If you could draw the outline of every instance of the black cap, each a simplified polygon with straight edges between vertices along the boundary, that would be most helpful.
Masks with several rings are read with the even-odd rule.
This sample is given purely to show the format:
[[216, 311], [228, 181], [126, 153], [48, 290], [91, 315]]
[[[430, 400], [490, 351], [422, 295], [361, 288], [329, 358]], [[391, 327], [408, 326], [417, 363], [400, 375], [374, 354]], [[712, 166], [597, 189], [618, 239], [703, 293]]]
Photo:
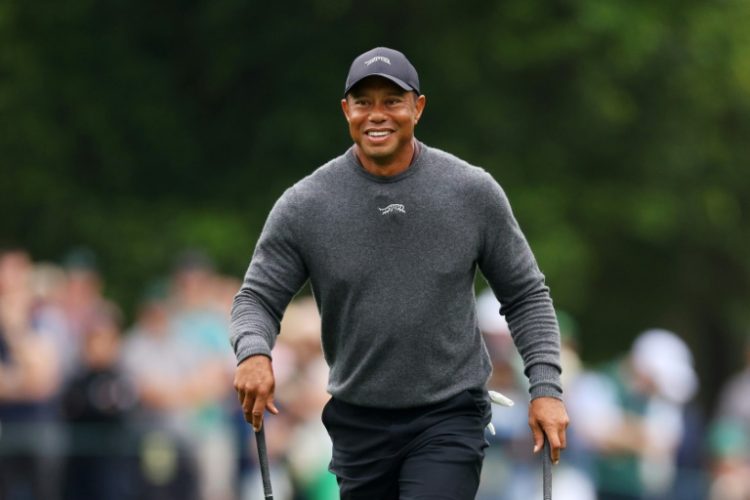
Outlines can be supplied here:
[[398, 51], [383, 47], [378, 47], [360, 55], [354, 60], [350, 68], [346, 81], [344, 95], [348, 94], [354, 85], [363, 79], [370, 76], [380, 76], [390, 80], [405, 90], [419, 93], [419, 80], [417, 72], [413, 65], [409, 62], [405, 55]]

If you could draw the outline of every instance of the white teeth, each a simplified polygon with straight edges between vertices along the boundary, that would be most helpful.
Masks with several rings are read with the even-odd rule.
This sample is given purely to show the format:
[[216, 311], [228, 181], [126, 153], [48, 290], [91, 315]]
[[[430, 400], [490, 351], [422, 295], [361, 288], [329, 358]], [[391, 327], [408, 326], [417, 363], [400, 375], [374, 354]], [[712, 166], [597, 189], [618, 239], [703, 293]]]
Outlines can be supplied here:
[[374, 137], [384, 137], [390, 133], [387, 131], [369, 131], [368, 130], [367, 135]]

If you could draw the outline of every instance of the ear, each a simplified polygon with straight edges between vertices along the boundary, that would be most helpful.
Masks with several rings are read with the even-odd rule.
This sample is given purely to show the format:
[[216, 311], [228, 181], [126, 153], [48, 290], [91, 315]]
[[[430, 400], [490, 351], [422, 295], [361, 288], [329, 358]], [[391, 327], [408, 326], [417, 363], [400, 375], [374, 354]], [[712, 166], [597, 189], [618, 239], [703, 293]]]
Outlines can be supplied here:
[[419, 95], [415, 100], [415, 106], [416, 110], [415, 119], [416, 124], [420, 119], [426, 105], [426, 95]]
[[341, 100], [341, 106], [347, 122], [351, 121], [350, 120], [349, 113], [348, 101], [346, 97]]

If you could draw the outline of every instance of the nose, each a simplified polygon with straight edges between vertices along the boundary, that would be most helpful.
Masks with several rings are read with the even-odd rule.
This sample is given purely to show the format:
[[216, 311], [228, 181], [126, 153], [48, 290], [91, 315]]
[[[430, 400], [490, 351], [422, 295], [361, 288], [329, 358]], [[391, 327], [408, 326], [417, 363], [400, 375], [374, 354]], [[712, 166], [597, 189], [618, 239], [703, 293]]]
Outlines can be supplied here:
[[385, 121], [387, 118], [383, 109], [382, 104], [375, 104], [372, 108], [368, 117], [369, 121], [379, 123]]
[[381, 113], [374, 112], [372, 113], [371, 113], [369, 117], [369, 121], [372, 123], [381, 123], [385, 122], [387, 118]]

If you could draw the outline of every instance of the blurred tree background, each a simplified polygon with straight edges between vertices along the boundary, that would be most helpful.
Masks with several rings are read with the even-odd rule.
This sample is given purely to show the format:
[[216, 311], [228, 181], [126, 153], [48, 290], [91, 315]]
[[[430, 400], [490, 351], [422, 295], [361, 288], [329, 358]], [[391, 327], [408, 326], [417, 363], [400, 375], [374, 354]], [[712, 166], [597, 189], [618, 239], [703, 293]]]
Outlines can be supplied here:
[[489, 170], [505, 188], [551, 286], [556, 304], [578, 318], [584, 359], [593, 363], [624, 351], [640, 329], [659, 325], [684, 335], [697, 355], [706, 404], [722, 379], [740, 364], [738, 349], [750, 330], [750, 172], [750, 4], [739, 0], [708, 1], [560, 0], [449, 1], [383, 0], [376, 4], [346, 0], [314, 0], [289, 3], [239, 0], [33, 0], [0, 0], [0, 239], [28, 248], [35, 259], [58, 261], [71, 246], [86, 245], [97, 252], [109, 295], [130, 310], [148, 281], [167, 272], [177, 251], [186, 247], [205, 248], [224, 272], [241, 277], [269, 208], [286, 187], [350, 145], [339, 106], [346, 70], [355, 55], [380, 44], [404, 50], [418, 69], [429, 104], [417, 137]]

